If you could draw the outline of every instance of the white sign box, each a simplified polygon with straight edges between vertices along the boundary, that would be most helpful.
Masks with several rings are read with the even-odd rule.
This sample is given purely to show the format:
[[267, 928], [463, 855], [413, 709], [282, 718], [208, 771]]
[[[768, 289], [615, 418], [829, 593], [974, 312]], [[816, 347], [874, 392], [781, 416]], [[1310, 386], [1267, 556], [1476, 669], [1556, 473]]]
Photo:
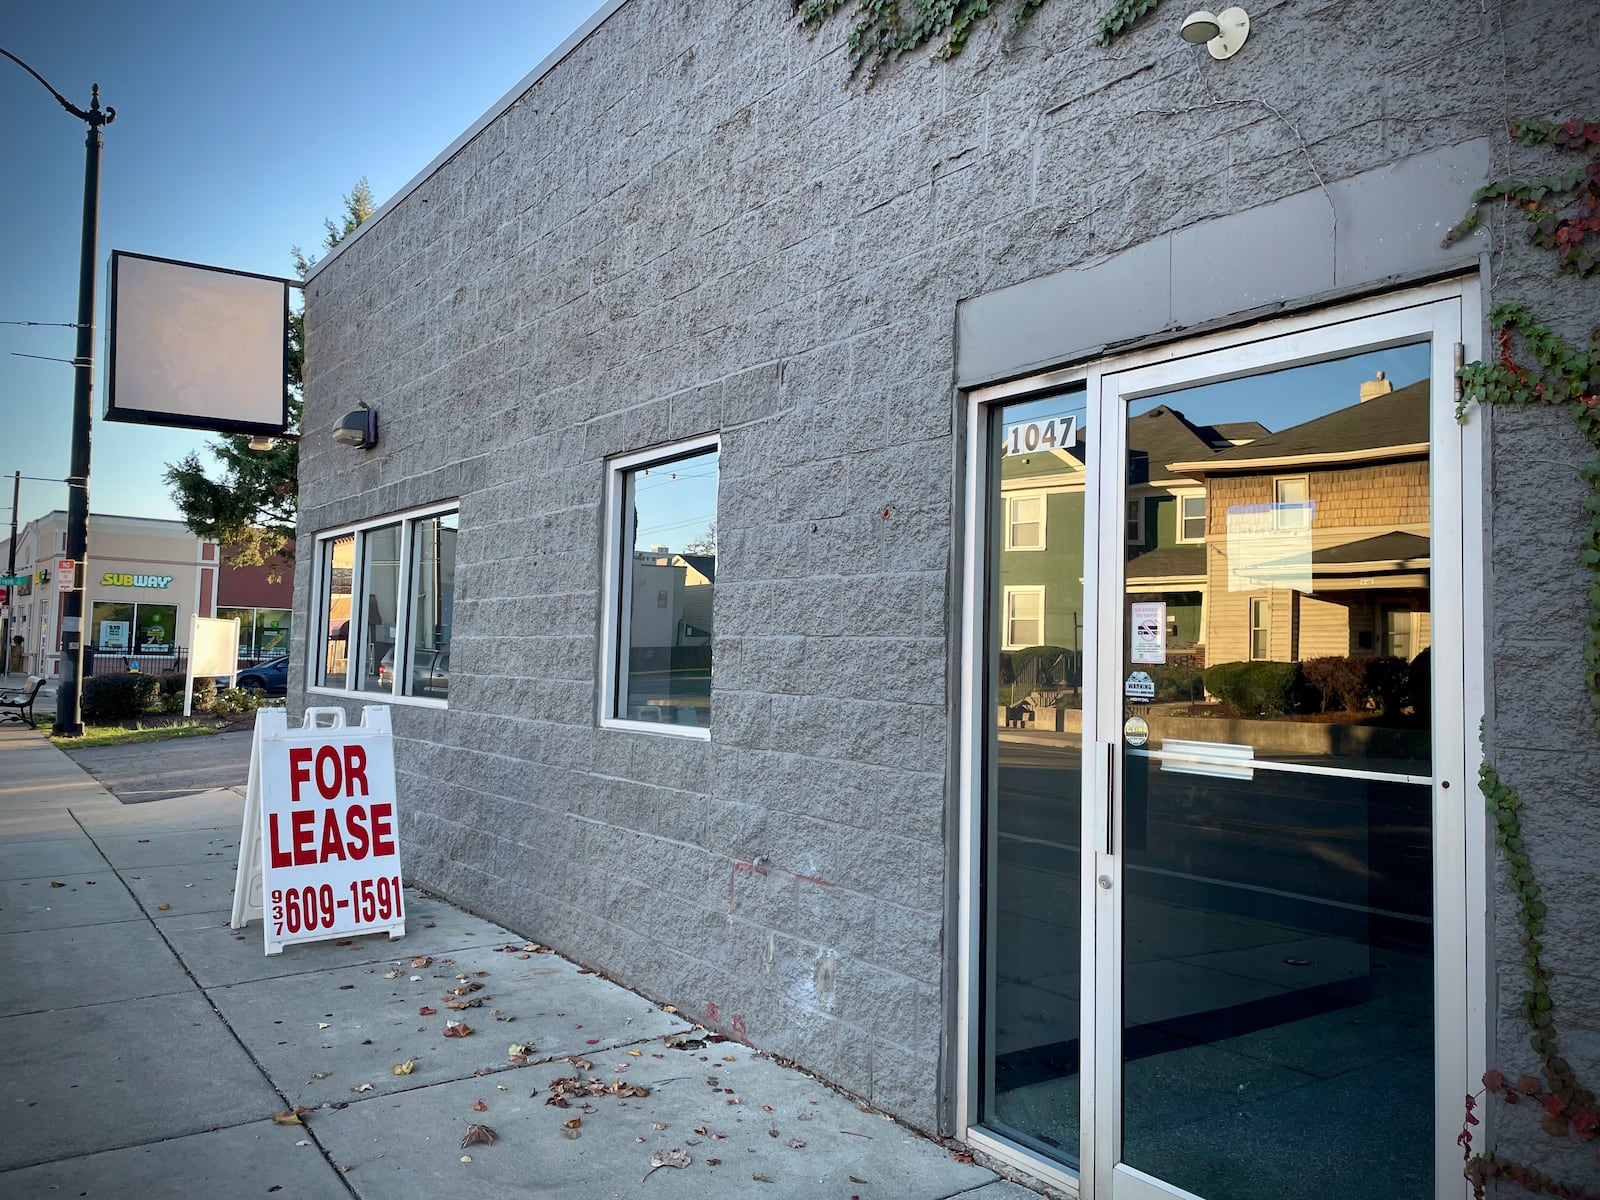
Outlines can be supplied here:
[[283, 709], [259, 710], [253, 746], [231, 926], [240, 929], [255, 915], [263, 918], [265, 953], [273, 956], [292, 943], [383, 932], [395, 939], [404, 935], [403, 879], [396, 828], [395, 774], [389, 707], [366, 706], [360, 726], [347, 726], [342, 708], [308, 709], [303, 727], [290, 729]]

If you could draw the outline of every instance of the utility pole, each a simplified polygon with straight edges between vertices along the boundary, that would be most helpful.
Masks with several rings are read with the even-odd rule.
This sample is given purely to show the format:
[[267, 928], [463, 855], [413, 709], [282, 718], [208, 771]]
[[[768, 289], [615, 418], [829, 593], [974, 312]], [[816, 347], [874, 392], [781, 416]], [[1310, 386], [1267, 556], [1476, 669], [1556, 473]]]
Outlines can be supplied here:
[[3, 48], [0, 53], [18, 64], [44, 86], [67, 112], [87, 124], [76, 352], [73, 361], [75, 379], [66, 543], [66, 556], [75, 562], [73, 588], [65, 594], [60, 630], [61, 652], [54, 735], [76, 737], [82, 735], [80, 695], [83, 661], [82, 623], [84, 587], [87, 577], [89, 485], [92, 420], [92, 398], [100, 160], [103, 144], [102, 127], [115, 121], [115, 108], [101, 109], [98, 84], [92, 85], [91, 103], [87, 112], [71, 103], [30, 66]]
[[[12, 613], [16, 603], [16, 587], [8, 584], [8, 603], [3, 621], [0, 621], [0, 651], [5, 657], [0, 666], [0, 678], [8, 678], [10, 669]], [[8, 577], [15, 577], [18, 508], [20, 499], [21, 474], [19, 470], [14, 473], [14, 483], [6, 573]]]

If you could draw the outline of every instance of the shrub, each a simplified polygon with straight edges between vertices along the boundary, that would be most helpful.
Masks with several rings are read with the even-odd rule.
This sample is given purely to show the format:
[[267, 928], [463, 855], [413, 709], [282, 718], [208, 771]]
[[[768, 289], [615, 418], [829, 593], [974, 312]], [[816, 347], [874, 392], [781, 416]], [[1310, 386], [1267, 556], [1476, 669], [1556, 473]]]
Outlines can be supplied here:
[[268, 699], [246, 690], [235, 688], [229, 688], [215, 694], [209, 709], [212, 714], [218, 716], [227, 716], [254, 711], [271, 703]]
[[1368, 668], [1372, 660], [1347, 656], [1327, 656], [1306, 660], [1301, 665], [1307, 681], [1320, 694], [1320, 711], [1356, 711], [1366, 706], [1368, 695]]
[[1241, 716], [1280, 716], [1306, 707], [1308, 689], [1298, 663], [1260, 662], [1223, 663], [1207, 667], [1203, 676], [1206, 689]]
[[[162, 674], [159, 678], [162, 712], [181, 712], [183, 708], [182, 694], [187, 676], [184, 672]], [[207, 676], [194, 679], [192, 711], [208, 711], [217, 693], [216, 680]], [[178, 697], [175, 704], [171, 702], [171, 697]]]
[[1157, 701], [1199, 702], [1203, 700], [1205, 691], [1202, 672], [1199, 668], [1172, 666], [1154, 666], [1147, 669], [1155, 685], [1155, 697]]
[[[1378, 710], [1390, 716], [1398, 715], [1412, 702], [1411, 667], [1405, 661], [1396, 657], [1383, 657], [1369, 660], [1366, 683], [1367, 693]], [[1425, 660], [1421, 667], [1425, 679], [1428, 667]]]
[[160, 681], [156, 676], [134, 673], [95, 676], [85, 683], [80, 694], [81, 710], [84, 718], [94, 720], [121, 720], [137, 717], [149, 709], [160, 687]]

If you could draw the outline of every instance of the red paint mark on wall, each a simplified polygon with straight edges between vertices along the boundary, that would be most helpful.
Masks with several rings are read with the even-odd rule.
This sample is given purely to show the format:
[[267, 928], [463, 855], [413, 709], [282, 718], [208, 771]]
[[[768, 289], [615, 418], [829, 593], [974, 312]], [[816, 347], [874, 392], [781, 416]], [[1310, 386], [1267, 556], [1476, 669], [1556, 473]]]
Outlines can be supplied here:
[[784, 868], [771, 865], [763, 856], [752, 862], [738, 861], [734, 863], [730, 871], [727, 887], [727, 916], [731, 919], [734, 913], [735, 903], [735, 881], [740, 874], [767, 874], [769, 870], [776, 871], [794, 880], [825, 887], [833, 886], [831, 882], [819, 876], [801, 874]]
[[730, 1027], [731, 1031], [734, 1035], [742, 1038], [747, 1035], [747, 1031], [745, 1021], [743, 1014], [732, 1014], [730, 1017]]
[[705, 1014], [707, 1021], [716, 1022], [720, 1020], [720, 1014], [718, 1006], [715, 1002], [707, 1002], [705, 1009]]

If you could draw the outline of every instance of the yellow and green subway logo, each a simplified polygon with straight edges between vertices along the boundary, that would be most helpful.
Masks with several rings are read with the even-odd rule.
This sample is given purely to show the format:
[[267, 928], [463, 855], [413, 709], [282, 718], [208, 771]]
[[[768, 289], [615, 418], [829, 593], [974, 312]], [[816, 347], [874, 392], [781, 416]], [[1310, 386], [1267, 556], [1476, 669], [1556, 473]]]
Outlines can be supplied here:
[[170, 585], [174, 577], [169, 575], [160, 575], [106, 572], [101, 579], [101, 587], [126, 587], [164, 589]]

